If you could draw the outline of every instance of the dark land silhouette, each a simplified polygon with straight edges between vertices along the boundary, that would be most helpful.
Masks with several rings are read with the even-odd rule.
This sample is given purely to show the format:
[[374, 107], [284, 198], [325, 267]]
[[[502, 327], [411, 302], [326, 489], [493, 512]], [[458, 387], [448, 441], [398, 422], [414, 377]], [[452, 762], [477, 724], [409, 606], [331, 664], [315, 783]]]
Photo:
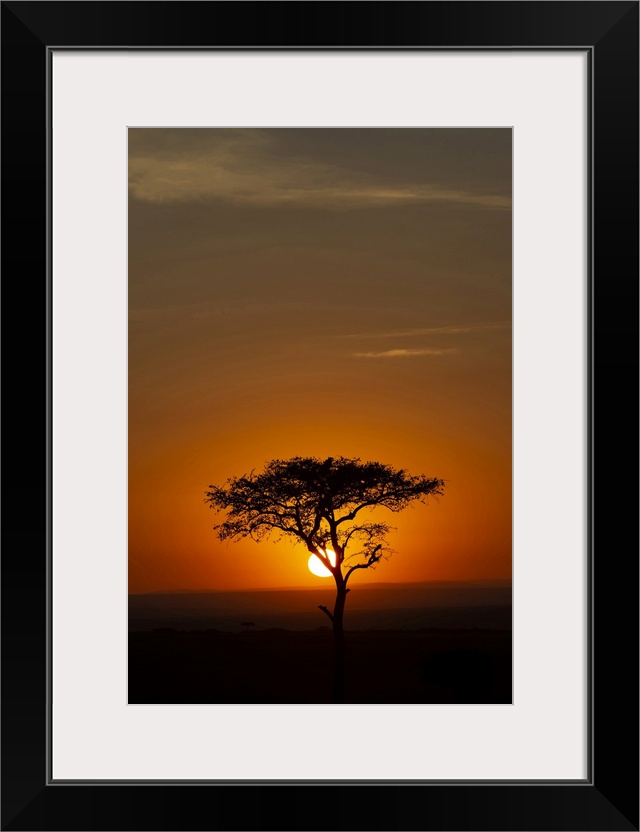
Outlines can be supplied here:
[[[334, 646], [332, 632], [317, 607], [335, 593], [329, 586], [316, 589], [163, 593], [129, 596], [129, 704], [323, 704], [333, 702]], [[481, 583], [374, 584], [354, 586], [345, 638], [347, 661], [344, 702], [354, 704], [398, 704], [451, 703], [504, 704], [512, 701], [511, 616], [511, 584], [506, 581]]]

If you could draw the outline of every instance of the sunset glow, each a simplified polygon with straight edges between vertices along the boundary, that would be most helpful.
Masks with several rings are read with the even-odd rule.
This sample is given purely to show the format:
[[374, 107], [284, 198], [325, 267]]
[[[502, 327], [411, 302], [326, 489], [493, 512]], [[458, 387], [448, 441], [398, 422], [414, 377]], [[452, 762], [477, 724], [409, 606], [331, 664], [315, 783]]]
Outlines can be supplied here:
[[395, 513], [383, 507], [361, 513], [369, 523], [389, 523], [391, 557], [354, 576], [354, 584], [510, 579], [512, 551], [511, 129], [154, 129], [129, 129], [128, 557], [129, 593], [323, 587], [316, 577], [330, 574], [304, 543], [290, 538], [218, 540], [212, 528], [221, 518], [203, 502], [207, 486], [262, 468], [270, 460], [298, 456], [362, 458], [445, 480], [444, 495]]

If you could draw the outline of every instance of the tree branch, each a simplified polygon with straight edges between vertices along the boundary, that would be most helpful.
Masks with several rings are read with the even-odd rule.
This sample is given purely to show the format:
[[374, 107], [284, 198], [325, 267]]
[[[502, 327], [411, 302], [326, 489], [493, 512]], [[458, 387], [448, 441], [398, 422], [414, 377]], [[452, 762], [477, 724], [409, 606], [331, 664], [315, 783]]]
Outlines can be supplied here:
[[321, 610], [328, 616], [332, 623], [333, 623], [334, 619], [333, 614], [329, 611], [327, 607], [323, 605], [319, 605], [319, 609]]
[[378, 501], [371, 500], [363, 503], [359, 505], [350, 512], [343, 516], [338, 518], [336, 522], [336, 526], [340, 525], [345, 522], [348, 522], [354, 520], [357, 514], [363, 509], [367, 507], [372, 507], [376, 505], [383, 505], [385, 504]]
[[358, 569], [367, 569], [374, 565], [379, 561], [381, 557], [378, 553], [382, 548], [382, 544], [378, 544], [373, 550], [369, 556], [367, 562], [363, 564], [357, 564], [351, 567], [347, 572], [344, 579], [345, 587], [352, 572]]
[[318, 546], [314, 546], [311, 542], [307, 547], [310, 552], [318, 558], [321, 562], [330, 572], [334, 573], [336, 568], [337, 568], [339, 564], [333, 565], [323, 549]]

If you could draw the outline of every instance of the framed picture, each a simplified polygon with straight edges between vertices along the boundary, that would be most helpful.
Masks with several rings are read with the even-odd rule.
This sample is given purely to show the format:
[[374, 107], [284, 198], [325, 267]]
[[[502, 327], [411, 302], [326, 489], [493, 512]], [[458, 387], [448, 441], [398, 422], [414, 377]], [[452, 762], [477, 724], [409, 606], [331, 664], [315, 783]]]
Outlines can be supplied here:
[[[637, 471], [630, 482], [627, 446], [637, 434], [638, 3], [624, 2], [342, 4], [306, 3], [3, 3], [6, 306], [46, 322], [46, 386], [24, 384], [24, 348], [7, 372], [28, 407], [8, 408], [11, 464], [3, 571], [3, 829], [638, 829], [637, 542]], [[266, 475], [291, 475], [319, 464], [325, 485], [357, 473], [360, 491], [374, 473], [382, 507], [399, 510], [415, 497], [441, 496], [443, 521], [431, 520], [440, 503], [424, 508], [424, 527], [459, 544], [429, 549], [443, 580], [501, 578], [510, 599], [513, 555], [513, 648], [506, 650], [508, 691], [495, 684], [500, 658], [501, 601], [468, 628], [456, 623], [447, 653], [432, 619], [419, 618], [432, 647], [419, 646], [419, 675], [407, 681], [401, 667], [412, 629], [394, 625], [377, 640], [379, 676], [339, 662], [346, 572], [378, 566], [390, 538], [382, 518], [346, 530], [300, 521], [308, 556], [334, 575], [338, 594], [313, 611], [325, 624], [277, 669], [277, 615], [237, 592], [312, 583], [310, 573], [264, 571], [252, 549], [242, 549], [243, 565], [198, 578], [198, 545], [222, 557], [214, 538], [256, 532], [255, 517], [238, 510], [239, 488], [268, 493]], [[148, 592], [213, 587], [236, 593], [228, 617], [207, 606], [205, 651], [170, 621], [195, 614], [193, 602], [169, 605], [128, 643], [128, 624], [149, 615]], [[346, 414], [328, 447], [293, 427], [311, 418], [286, 401], [308, 382], [324, 402], [326, 374], [341, 390]], [[332, 629], [336, 656], [332, 694], [287, 693], [286, 664], [308, 677], [322, 664]], [[353, 438], [372, 430], [370, 420], [347, 437], [349, 390], [364, 400], [372, 407], [390, 398], [371, 444]], [[199, 696], [184, 680], [206, 658], [226, 666], [230, 686]], [[198, 483], [211, 463], [199, 515], [180, 505], [187, 455]], [[450, 470], [477, 496], [447, 515]], [[466, 467], [427, 471], [416, 449], [424, 445], [443, 466], [467, 453]], [[426, 578], [394, 556], [392, 581]], [[514, 546], [500, 552], [491, 530], [512, 524]], [[390, 466], [361, 470], [373, 447], [387, 450]], [[513, 404], [513, 501], [510, 505], [511, 457], [501, 450], [510, 427]], [[205, 517], [208, 538], [190, 532], [208, 506], [228, 513]], [[407, 551], [419, 534], [408, 523], [397, 533]], [[359, 559], [339, 564], [349, 543], [360, 537]], [[318, 296], [314, 326], [295, 324]], [[26, 413], [46, 412], [47, 420], [26, 432]], [[333, 365], [310, 372], [319, 350]], [[465, 535], [482, 555], [465, 561]], [[286, 275], [295, 267], [307, 272], [306, 286]], [[26, 220], [40, 245], [22, 243]], [[186, 538], [178, 565], [171, 536]], [[358, 641], [364, 651], [372, 625], [364, 622]], [[130, 592], [144, 593], [127, 609], [127, 567]], [[633, 378], [628, 393], [614, 367]], [[411, 452], [419, 469], [403, 471]], [[353, 605], [363, 623], [372, 612]], [[427, 371], [424, 361], [450, 361]], [[324, 416], [315, 431], [329, 436]]]

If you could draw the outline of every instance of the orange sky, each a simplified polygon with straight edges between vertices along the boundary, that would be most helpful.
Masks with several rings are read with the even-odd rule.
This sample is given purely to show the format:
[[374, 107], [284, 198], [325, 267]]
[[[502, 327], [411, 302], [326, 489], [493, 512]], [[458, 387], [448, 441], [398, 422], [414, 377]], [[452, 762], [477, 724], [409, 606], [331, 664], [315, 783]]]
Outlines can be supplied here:
[[444, 497], [394, 514], [380, 508], [374, 516], [398, 528], [389, 539], [397, 554], [355, 581], [470, 580], [511, 576], [511, 134], [509, 130], [358, 129], [202, 130], [129, 130], [129, 591], [312, 586], [325, 582], [307, 571], [308, 552], [286, 541], [220, 543], [211, 529], [217, 517], [204, 503], [204, 490], [276, 458], [344, 456], [378, 461], [446, 481]]

